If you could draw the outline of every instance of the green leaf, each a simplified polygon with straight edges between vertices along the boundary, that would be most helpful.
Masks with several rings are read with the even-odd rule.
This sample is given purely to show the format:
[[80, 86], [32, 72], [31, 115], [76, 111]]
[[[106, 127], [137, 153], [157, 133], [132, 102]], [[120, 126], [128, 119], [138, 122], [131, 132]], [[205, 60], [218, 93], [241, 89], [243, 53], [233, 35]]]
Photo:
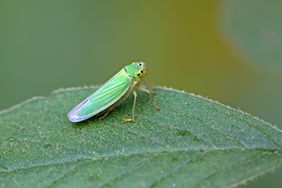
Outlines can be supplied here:
[[236, 1], [229, 0], [224, 9], [224, 12], [222, 16], [224, 24], [224, 29], [232, 41], [240, 51], [243, 54], [255, 64], [268, 68], [282, 70], [282, 65], [281, 61], [282, 57], [282, 26], [281, 24], [282, 16], [281, 12], [282, 2], [281, 0], [267, 0], [269, 1], [261, 0], [234, 0]]
[[282, 132], [270, 124], [242, 112], [204, 98], [176, 90], [164, 88], [155, 88], [156, 98], [161, 110], [157, 112], [148, 101], [148, 95], [138, 92], [137, 109], [137, 123], [121, 123], [122, 118], [129, 116], [131, 112], [132, 97], [130, 97], [112, 112], [103, 120], [92, 119], [78, 124], [70, 123], [67, 119], [66, 114], [72, 107], [96, 89], [97, 88], [82, 88], [62, 89], [53, 93], [50, 97], [34, 98], [0, 113], [0, 187], [44, 187], [48, 186], [59, 187], [234, 187], [282, 165], [281, 147], [282, 139]]

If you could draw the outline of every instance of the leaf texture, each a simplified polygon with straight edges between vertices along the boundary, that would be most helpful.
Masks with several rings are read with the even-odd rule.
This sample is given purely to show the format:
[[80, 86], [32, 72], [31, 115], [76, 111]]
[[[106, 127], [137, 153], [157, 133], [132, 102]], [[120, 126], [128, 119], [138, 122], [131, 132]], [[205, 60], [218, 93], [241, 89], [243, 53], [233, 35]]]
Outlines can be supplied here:
[[68, 121], [66, 114], [72, 107], [93, 92], [97, 87], [78, 88], [61, 89], [52, 93], [51, 97], [37, 97], [4, 111], [0, 112], [0, 183], [1, 187], [70, 187], [212, 187], [234, 187], [276, 168], [282, 165], [281, 147], [282, 139], [282, 131], [272, 125], [250, 115], [199, 96], [172, 89], [160, 87], [153, 89], [157, 94], [155, 98], [162, 110], [158, 111], [149, 103], [149, 97], [145, 94], [138, 91], [137, 106], [137, 123], [121, 123], [123, 118], [131, 115], [132, 100], [131, 96], [104, 119], [100, 120], [93, 118], [81, 123], [72, 123]]

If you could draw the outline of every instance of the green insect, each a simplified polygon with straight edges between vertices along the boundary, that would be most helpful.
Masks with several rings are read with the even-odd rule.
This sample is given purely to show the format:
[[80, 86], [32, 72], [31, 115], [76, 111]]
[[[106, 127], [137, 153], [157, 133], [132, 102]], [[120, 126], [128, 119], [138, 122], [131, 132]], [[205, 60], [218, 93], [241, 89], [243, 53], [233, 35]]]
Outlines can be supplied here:
[[[124, 118], [122, 122], [135, 122], [135, 109], [137, 94], [136, 90], [137, 88], [149, 94], [152, 102], [152, 92], [145, 83], [143, 79], [147, 72], [147, 68], [145, 62], [134, 62], [128, 65], [123, 68], [115, 75], [97, 90], [91, 95], [85, 99], [71, 110], [68, 114], [68, 119], [72, 122], [79, 122], [87, 119], [94, 116], [98, 116], [101, 118], [103, 118], [112, 110], [124, 100], [127, 98], [130, 93], [133, 93], [134, 98], [133, 103], [132, 114], [131, 118]], [[140, 87], [141, 82], [145, 84], [146, 87]], [[159, 108], [154, 103], [153, 104], [158, 110]]]

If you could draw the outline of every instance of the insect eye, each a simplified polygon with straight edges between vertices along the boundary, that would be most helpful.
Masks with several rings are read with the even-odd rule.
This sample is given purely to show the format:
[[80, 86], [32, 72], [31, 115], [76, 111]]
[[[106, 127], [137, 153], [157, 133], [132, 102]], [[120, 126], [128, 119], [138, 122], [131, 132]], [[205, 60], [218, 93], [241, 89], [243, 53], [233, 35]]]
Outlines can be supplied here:
[[142, 73], [145, 71], [141, 70], [141, 74]]
[[137, 76], [140, 76], [140, 73], [138, 73]]
[[139, 67], [140, 66], [143, 64], [139, 63]]

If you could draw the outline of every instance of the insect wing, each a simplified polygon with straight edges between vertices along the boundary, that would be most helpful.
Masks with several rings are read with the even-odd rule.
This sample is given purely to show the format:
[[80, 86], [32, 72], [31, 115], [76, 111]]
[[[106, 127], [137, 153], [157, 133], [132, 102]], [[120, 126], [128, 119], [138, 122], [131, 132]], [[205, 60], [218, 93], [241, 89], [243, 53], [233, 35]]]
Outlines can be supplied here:
[[68, 117], [70, 121], [75, 122], [79, 122], [94, 116], [100, 112], [101, 112], [109, 107], [119, 100], [120, 98], [126, 94], [126, 93], [130, 88], [133, 82], [129, 77], [122, 73], [123, 70], [118, 73], [91, 95], [85, 99], [68, 113]]

